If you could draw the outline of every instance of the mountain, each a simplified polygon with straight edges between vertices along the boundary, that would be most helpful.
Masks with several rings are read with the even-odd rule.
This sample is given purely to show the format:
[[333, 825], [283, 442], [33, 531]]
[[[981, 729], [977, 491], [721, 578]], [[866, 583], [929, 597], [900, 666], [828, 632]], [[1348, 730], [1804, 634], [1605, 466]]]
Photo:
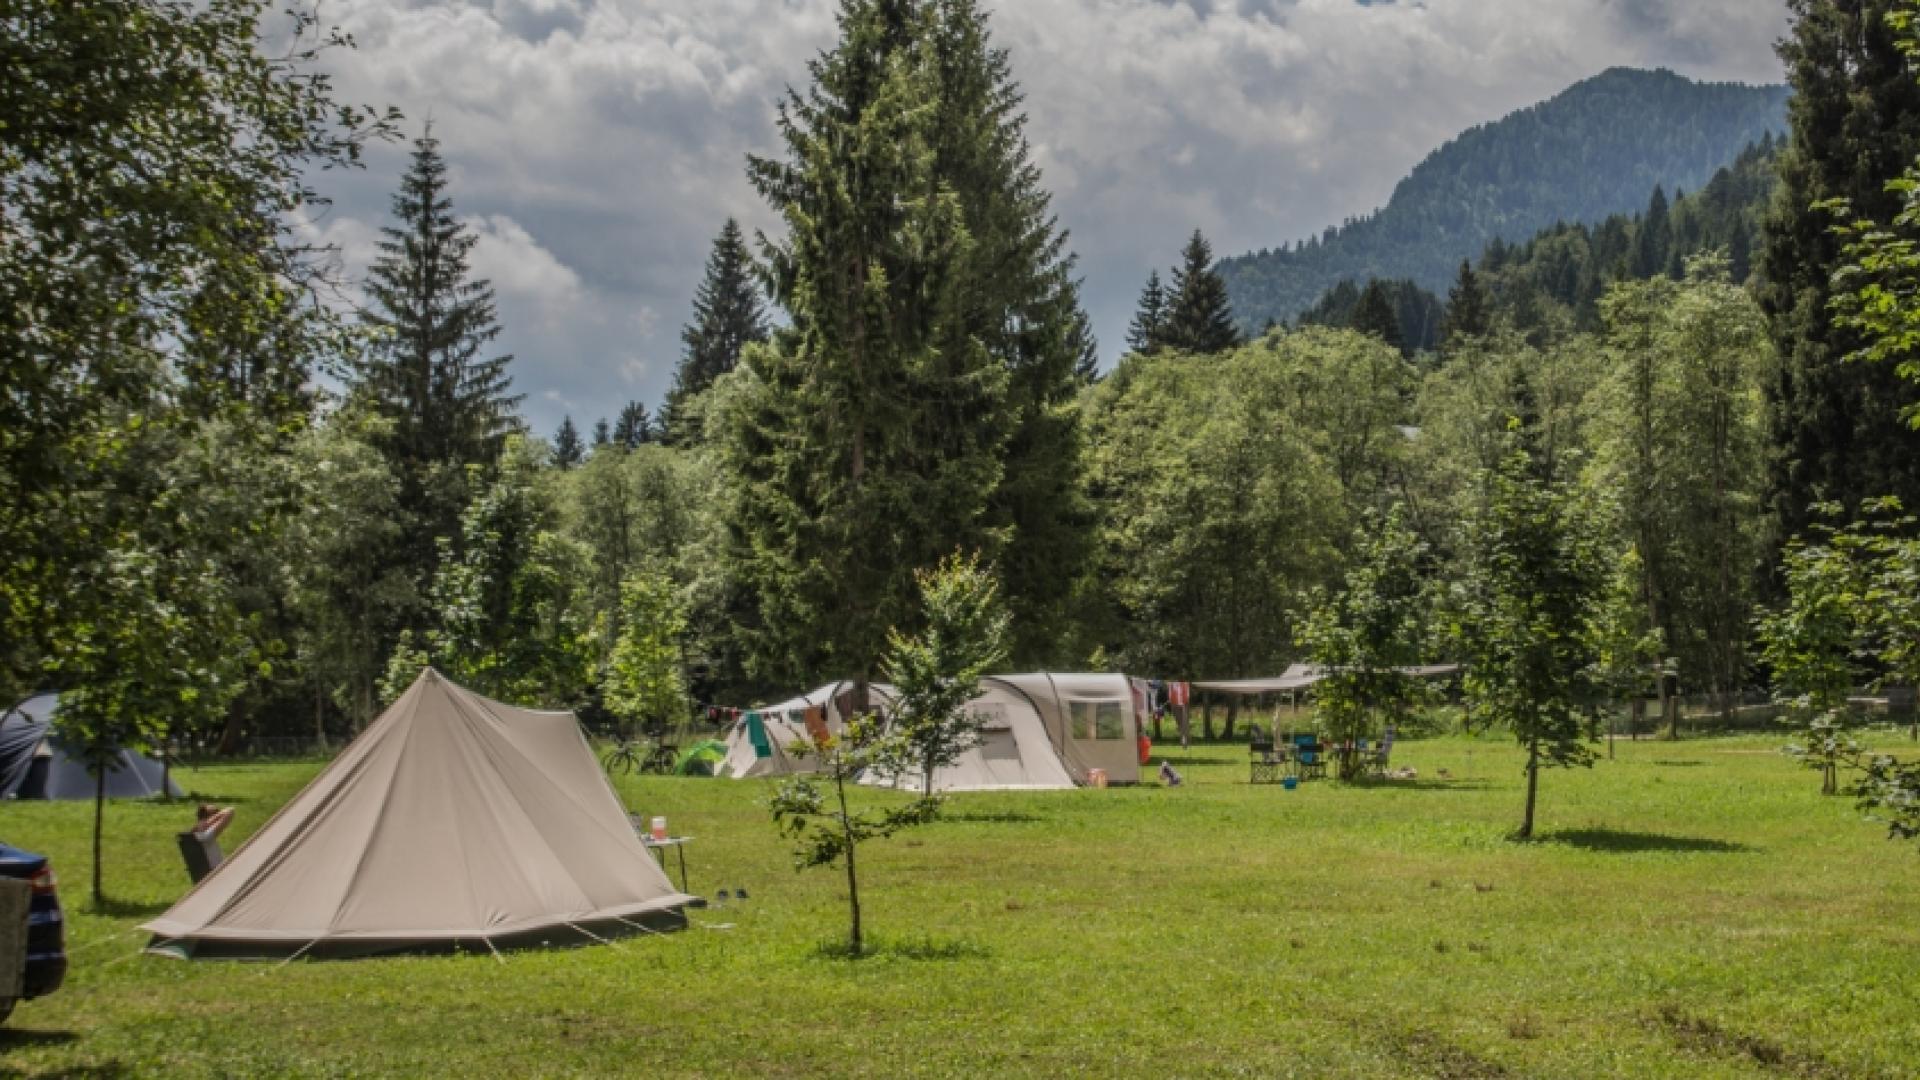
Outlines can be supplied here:
[[1444, 290], [1463, 259], [1478, 256], [1494, 240], [1519, 241], [1561, 222], [1592, 222], [1641, 208], [1656, 185], [1672, 192], [1698, 189], [1746, 147], [1784, 129], [1788, 87], [1695, 82], [1671, 72], [1615, 68], [1579, 83], [1547, 101], [1462, 134], [1438, 149], [1401, 181], [1384, 209], [1298, 243], [1226, 259], [1219, 264], [1239, 323], [1247, 331], [1297, 316], [1343, 280], [1406, 279], [1430, 290]]

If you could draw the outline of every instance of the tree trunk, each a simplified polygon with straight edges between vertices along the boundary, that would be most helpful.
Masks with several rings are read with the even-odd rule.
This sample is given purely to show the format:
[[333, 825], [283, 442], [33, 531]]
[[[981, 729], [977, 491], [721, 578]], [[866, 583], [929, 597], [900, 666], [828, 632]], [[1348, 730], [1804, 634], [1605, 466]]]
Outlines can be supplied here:
[[1190, 748], [1190, 735], [1191, 731], [1190, 714], [1191, 704], [1178, 705], [1177, 721], [1182, 749], [1186, 750]]
[[92, 851], [92, 896], [95, 910], [104, 909], [103, 872], [103, 855], [102, 850], [106, 767], [101, 763], [96, 769], [96, 791]]
[[315, 689], [315, 731], [317, 747], [322, 754], [328, 750], [325, 722], [324, 702], [325, 698], [323, 689], [316, 680]]
[[836, 775], [835, 781], [840, 809], [840, 821], [846, 844], [845, 862], [850, 904], [850, 951], [855, 958], [863, 953], [863, 942], [860, 905], [858, 895], [856, 865], [856, 846], [846, 799], [844, 777]]
[[1646, 702], [1644, 698], [1636, 696], [1630, 701], [1629, 724], [1629, 730], [1630, 740], [1637, 742], [1637, 737], [1645, 716], [1646, 708]]
[[1519, 839], [1532, 839], [1533, 833], [1537, 793], [1537, 784], [1539, 768], [1538, 759], [1538, 743], [1529, 743], [1529, 754], [1527, 766], [1527, 789], [1523, 822], [1518, 834]]
[[1215, 702], [1210, 695], [1203, 711], [1203, 740], [1210, 741], [1214, 740], [1213, 713]]
[[1235, 725], [1240, 699], [1236, 696], [1229, 702], [1225, 718], [1223, 736], [1225, 741], [1231, 742], [1234, 738]]

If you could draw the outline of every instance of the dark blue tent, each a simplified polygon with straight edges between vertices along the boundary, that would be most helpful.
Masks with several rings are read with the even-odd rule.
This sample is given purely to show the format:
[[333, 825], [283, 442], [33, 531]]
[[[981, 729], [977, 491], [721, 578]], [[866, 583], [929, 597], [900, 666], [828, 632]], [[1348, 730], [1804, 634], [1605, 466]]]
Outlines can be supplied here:
[[[59, 696], [49, 692], [25, 700], [0, 718], [0, 798], [71, 800], [94, 798], [96, 786], [80, 754], [49, 733]], [[124, 748], [114, 756], [105, 775], [105, 794], [112, 798], [150, 797], [162, 793], [163, 785], [169, 795], [181, 795], [158, 762]]]

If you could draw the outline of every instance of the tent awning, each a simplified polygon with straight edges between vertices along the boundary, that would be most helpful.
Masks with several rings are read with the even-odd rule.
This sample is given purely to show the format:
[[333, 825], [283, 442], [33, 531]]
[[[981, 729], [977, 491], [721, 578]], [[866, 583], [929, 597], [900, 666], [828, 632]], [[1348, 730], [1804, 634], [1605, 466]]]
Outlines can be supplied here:
[[[1308, 689], [1325, 677], [1325, 670], [1314, 665], [1293, 664], [1278, 677], [1231, 680], [1197, 681], [1191, 684], [1194, 689], [1231, 695], [1248, 696]], [[1397, 669], [1400, 673], [1417, 678], [1434, 678], [1455, 674], [1461, 670], [1460, 664], [1442, 664], [1404, 667]]]

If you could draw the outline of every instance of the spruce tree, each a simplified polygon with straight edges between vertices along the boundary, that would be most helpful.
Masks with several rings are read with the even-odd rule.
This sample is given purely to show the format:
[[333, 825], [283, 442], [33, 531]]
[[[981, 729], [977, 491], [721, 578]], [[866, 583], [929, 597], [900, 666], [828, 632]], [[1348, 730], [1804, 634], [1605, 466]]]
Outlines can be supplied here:
[[728, 405], [722, 457], [733, 495], [731, 549], [758, 602], [757, 620], [741, 626], [761, 677], [784, 682], [836, 674], [853, 678], [855, 709], [865, 709], [867, 683], [891, 628], [911, 622], [915, 572], [957, 548], [996, 548], [983, 524], [1007, 439], [1007, 373], [961, 325], [975, 282], [967, 272], [971, 243], [956, 193], [935, 167], [940, 81], [932, 5], [914, 0], [845, 0], [839, 14], [840, 42], [810, 63], [812, 87], [787, 96], [777, 118], [786, 157], [749, 159], [749, 179], [785, 221], [787, 234], [771, 253], [773, 294], [793, 323], [772, 349], [750, 351], [744, 359], [758, 383]]
[[602, 416], [595, 424], [592, 440], [592, 446], [596, 448], [608, 445], [611, 441], [611, 430], [608, 420]]
[[1210, 246], [1197, 228], [1183, 251], [1182, 265], [1175, 271], [1162, 342], [1166, 347], [1183, 352], [1205, 354], [1225, 351], [1241, 343], [1239, 333], [1235, 327], [1224, 281], [1214, 269]]
[[580, 463], [583, 458], [585, 449], [578, 431], [570, 415], [566, 415], [556, 433], [553, 444], [553, 461], [558, 468], [569, 469]]
[[1641, 219], [1635, 232], [1630, 268], [1634, 279], [1645, 280], [1667, 273], [1671, 243], [1671, 227], [1669, 207], [1664, 191], [1660, 186], [1656, 186], [1647, 212]]
[[1800, 534], [1810, 522], [1809, 505], [1818, 501], [1838, 501], [1853, 510], [1862, 499], [1893, 494], [1907, 506], [1920, 506], [1920, 438], [1901, 420], [1901, 408], [1910, 398], [1891, 365], [1848, 363], [1844, 358], [1864, 344], [1857, 333], [1836, 327], [1830, 313], [1832, 275], [1845, 261], [1834, 215], [1813, 207], [1820, 201], [1848, 198], [1855, 216], [1889, 222], [1902, 208], [1901, 196], [1883, 187], [1920, 153], [1920, 84], [1886, 16], [1902, 6], [1897, 0], [1789, 0], [1795, 25], [1778, 47], [1796, 94], [1789, 105], [1790, 133], [1776, 167], [1781, 181], [1757, 254], [1757, 292], [1780, 356], [1768, 393], [1771, 503], [1786, 537]]
[[862, 689], [892, 627], [910, 633], [919, 614], [913, 573], [958, 550], [979, 551], [1001, 574], [1017, 624], [1016, 652], [1031, 662], [1060, 638], [1055, 632], [1086, 547], [1085, 506], [1079, 487], [1080, 433], [1071, 403], [1090, 365], [1092, 341], [1070, 255], [1033, 166], [1006, 54], [989, 46], [984, 16], [970, 0], [849, 0], [840, 8], [840, 43], [812, 63], [813, 87], [789, 96], [780, 113], [785, 158], [751, 160], [749, 176], [787, 224], [787, 238], [769, 252], [773, 296], [792, 320], [768, 348], [749, 350], [742, 361], [750, 375], [722, 400], [723, 464], [735, 499], [731, 547], [758, 607], [742, 632], [765, 677], [851, 675]]
[[1405, 349], [1399, 318], [1395, 305], [1386, 288], [1378, 279], [1374, 279], [1362, 290], [1351, 320], [1351, 329], [1372, 336], [1404, 353]]
[[1090, 557], [1093, 514], [1082, 491], [1082, 435], [1076, 397], [1095, 372], [1098, 345], [1081, 302], [1076, 258], [1056, 220], [1027, 139], [1022, 89], [1014, 82], [1008, 52], [992, 44], [986, 15], [976, 0], [931, 0], [940, 83], [935, 168], [954, 192], [971, 241], [962, 264], [967, 298], [950, 329], [950, 351], [976, 339], [1009, 377], [1006, 406], [1010, 427], [986, 524], [1004, 539], [996, 565], [1013, 619], [1013, 653], [1016, 664], [1043, 667], [1079, 658], [1061, 654], [1073, 586]]
[[702, 281], [695, 294], [693, 320], [681, 331], [685, 350], [673, 384], [661, 408], [660, 427], [665, 437], [676, 441], [688, 437], [687, 402], [710, 387], [715, 379], [733, 370], [745, 345], [767, 339], [768, 328], [760, 293], [754, 282], [751, 259], [742, 233], [735, 219], [728, 218], [714, 242]]
[[1491, 331], [1492, 325], [1489, 296], [1469, 261], [1463, 260], [1455, 284], [1450, 290], [1441, 332], [1442, 349], [1452, 350], [1469, 339], [1483, 337]]
[[430, 129], [415, 141], [410, 166], [391, 202], [397, 224], [384, 227], [365, 291], [370, 302], [360, 315], [377, 336], [375, 344], [357, 364], [352, 393], [386, 423], [375, 442], [400, 482], [402, 506], [412, 508], [415, 518], [407, 530], [407, 566], [422, 594], [428, 590], [437, 568], [436, 537], [456, 537], [466, 501], [465, 480], [468, 465], [493, 466], [519, 422], [515, 412], [521, 397], [511, 394], [507, 355], [486, 355], [499, 333], [491, 284], [471, 277], [470, 256], [478, 237], [455, 218], [448, 190], [448, 169]]
[[651, 441], [655, 432], [646, 406], [638, 401], [630, 401], [619, 413], [612, 429], [612, 442], [621, 448], [631, 450]]
[[1167, 312], [1167, 297], [1157, 270], [1151, 272], [1142, 293], [1133, 319], [1128, 330], [1128, 346], [1133, 353], [1150, 354], [1159, 348]]

